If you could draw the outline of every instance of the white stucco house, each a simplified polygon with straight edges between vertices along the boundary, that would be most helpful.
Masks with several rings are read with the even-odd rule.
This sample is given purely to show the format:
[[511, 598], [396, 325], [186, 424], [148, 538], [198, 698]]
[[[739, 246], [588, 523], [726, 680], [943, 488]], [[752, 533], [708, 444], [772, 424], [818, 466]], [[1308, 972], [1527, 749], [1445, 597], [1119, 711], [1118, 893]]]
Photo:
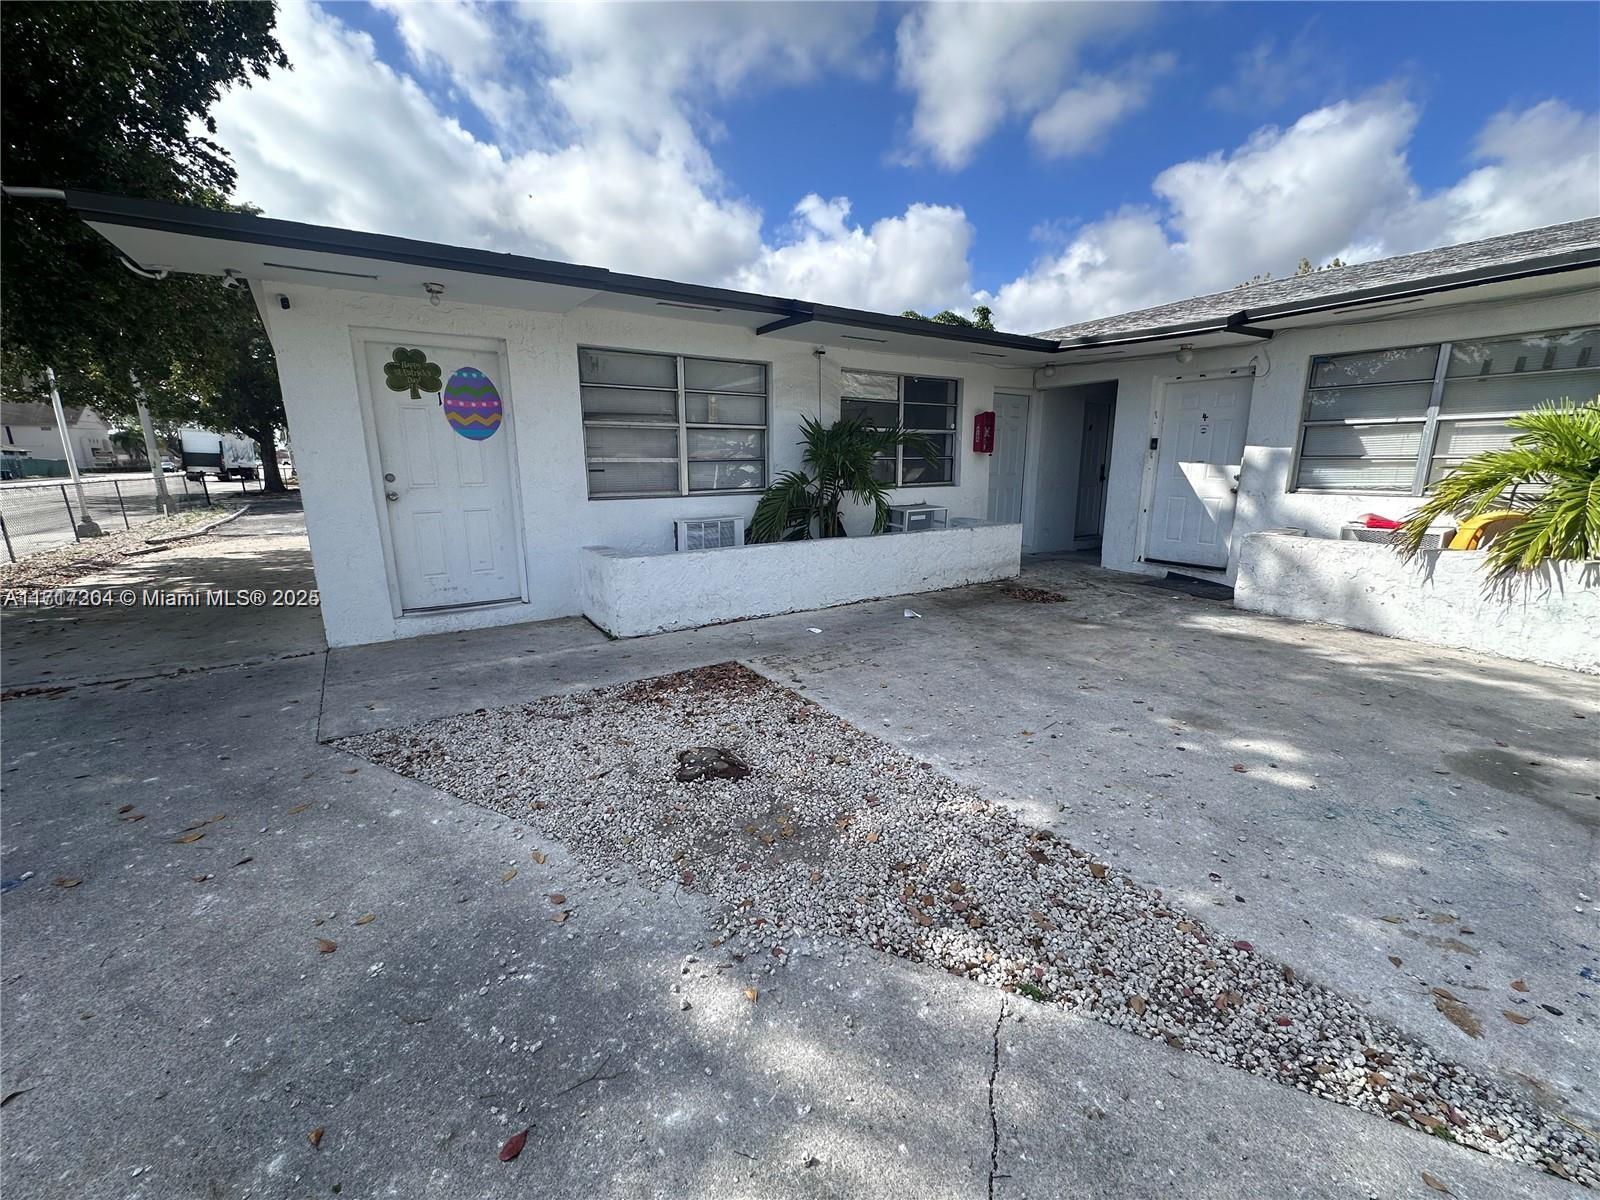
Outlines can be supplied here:
[[[61, 432], [57, 429], [53, 408], [49, 402], [29, 403], [0, 401], [0, 448], [5, 454], [35, 460], [64, 464]], [[68, 406], [63, 409], [67, 422], [66, 439], [81, 472], [118, 466], [119, 456], [111, 439], [113, 429], [98, 412], [86, 406]], [[64, 474], [65, 466], [57, 468]]]
[[[1341, 525], [1360, 512], [1402, 516], [1441, 469], [1506, 437], [1505, 417], [1551, 397], [1593, 398], [1600, 389], [1600, 218], [1265, 283], [1028, 336], [995, 333], [511, 255], [72, 191], [66, 202], [140, 268], [221, 275], [249, 283], [276, 350], [328, 635], [335, 646], [582, 613], [619, 636], [996, 578], [1016, 572], [1021, 554], [1097, 550], [1103, 566], [1132, 573], [1180, 572], [1239, 585], [1241, 603], [1290, 612], [1267, 594], [1266, 577], [1350, 571], [1336, 556], [1375, 548], [1337, 541]], [[897, 503], [935, 506], [931, 530], [879, 538], [719, 549], [683, 548], [736, 537], [767, 481], [799, 463], [799, 420], [847, 414], [927, 431], [943, 453], [884, 462]], [[1499, 645], [1468, 615], [1457, 642], [1511, 654], [1530, 637], [1565, 642], [1600, 614], [1600, 591], [1572, 578], [1555, 604], [1502, 627]], [[1289, 614], [1364, 623], [1335, 607]], [[1356, 574], [1395, 567], [1393, 557], [1369, 556]], [[1563, 660], [1559, 645], [1519, 656]], [[1285, 528], [1310, 535], [1284, 550]]]

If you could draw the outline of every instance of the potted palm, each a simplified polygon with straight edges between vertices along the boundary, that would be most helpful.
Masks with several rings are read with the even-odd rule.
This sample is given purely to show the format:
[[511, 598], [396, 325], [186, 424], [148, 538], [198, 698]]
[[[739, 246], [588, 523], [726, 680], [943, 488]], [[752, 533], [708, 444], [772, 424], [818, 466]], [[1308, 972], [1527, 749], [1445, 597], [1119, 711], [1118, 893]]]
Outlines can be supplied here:
[[928, 436], [895, 427], [879, 428], [854, 419], [841, 419], [828, 426], [809, 416], [802, 418], [803, 468], [781, 474], [763, 493], [749, 527], [750, 542], [775, 542], [846, 536], [841, 509], [846, 498], [874, 509], [873, 533], [881, 533], [889, 520], [889, 486], [875, 475], [875, 466], [900, 448], [931, 457], [940, 452]]
[[1419, 554], [1426, 530], [1446, 517], [1465, 522], [1493, 510], [1509, 510], [1523, 518], [1487, 545], [1486, 562], [1490, 583], [1507, 583], [1550, 562], [1600, 559], [1600, 405], [1593, 401], [1577, 404], [1565, 400], [1510, 418], [1507, 423], [1517, 431], [1509, 447], [1483, 452], [1462, 462], [1437, 484], [1425, 502], [1404, 520], [1392, 543], [1407, 560]]

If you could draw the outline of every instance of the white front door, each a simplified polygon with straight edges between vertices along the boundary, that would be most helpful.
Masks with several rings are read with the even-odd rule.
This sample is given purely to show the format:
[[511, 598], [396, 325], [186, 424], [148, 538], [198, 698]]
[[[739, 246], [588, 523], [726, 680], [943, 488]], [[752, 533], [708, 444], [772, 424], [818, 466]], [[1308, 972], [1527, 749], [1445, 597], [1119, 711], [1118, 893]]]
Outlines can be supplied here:
[[[362, 347], [379, 454], [379, 492], [388, 527], [393, 574], [403, 612], [452, 608], [516, 600], [523, 597], [522, 551], [512, 467], [511, 438], [501, 356], [490, 351], [454, 349], [417, 340], [363, 341]], [[423, 352], [426, 368], [418, 388], [389, 386], [405, 377], [391, 369], [397, 349]]]
[[1148, 518], [1145, 559], [1217, 569], [1227, 565], [1250, 404], [1251, 376], [1175, 382], [1165, 385], [1158, 436], [1154, 487]]
[[996, 393], [994, 400], [996, 417], [994, 446], [989, 469], [988, 519], [997, 522], [1017, 523], [1022, 520], [1024, 468], [1029, 412], [1029, 397], [1025, 395]]

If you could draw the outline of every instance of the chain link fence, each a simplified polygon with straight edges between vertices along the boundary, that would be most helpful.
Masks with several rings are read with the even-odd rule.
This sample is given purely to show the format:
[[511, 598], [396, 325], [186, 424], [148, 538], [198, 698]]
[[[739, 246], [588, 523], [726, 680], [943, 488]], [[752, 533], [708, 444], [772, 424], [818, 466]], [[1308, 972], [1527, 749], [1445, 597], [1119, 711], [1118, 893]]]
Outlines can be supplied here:
[[[0, 487], [0, 535], [8, 561], [14, 562], [30, 554], [81, 540], [80, 528], [86, 516], [105, 533], [125, 531], [161, 516], [155, 479], [148, 474], [101, 478], [85, 478], [82, 482], [84, 504], [80, 507], [76, 488], [70, 483], [13, 483]], [[223, 496], [260, 494], [265, 484], [259, 480], [220, 481], [203, 479], [191, 481], [180, 474], [164, 477], [169, 498], [177, 510], [209, 506]]]

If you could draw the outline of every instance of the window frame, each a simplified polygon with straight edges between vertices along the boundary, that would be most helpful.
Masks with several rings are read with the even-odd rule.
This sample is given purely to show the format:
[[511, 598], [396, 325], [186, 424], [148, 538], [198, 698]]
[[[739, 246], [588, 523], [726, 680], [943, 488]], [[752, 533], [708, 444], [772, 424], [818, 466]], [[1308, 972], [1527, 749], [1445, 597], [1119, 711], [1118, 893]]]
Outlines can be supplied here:
[[[584, 435], [584, 456], [587, 498], [592, 501], [689, 498], [700, 496], [757, 496], [766, 489], [771, 480], [771, 397], [773, 365], [770, 361], [698, 354], [685, 354], [625, 347], [579, 344], [579, 416]], [[591, 459], [588, 449], [589, 428], [675, 429], [677, 441], [677, 490], [640, 491], [595, 495], [589, 482]], [[760, 393], [722, 390], [721, 394], [761, 398], [761, 424], [688, 420], [687, 395], [717, 394], [687, 387], [685, 364], [692, 361], [734, 364], [761, 368], [765, 387]], [[763, 451], [759, 483], [747, 488], [690, 489], [690, 467], [693, 462], [752, 462], [756, 459], [691, 460], [688, 437], [691, 430], [730, 430], [761, 433]], [[584, 352], [634, 354], [674, 361], [675, 386], [671, 388], [647, 385], [591, 383], [583, 381], [581, 356]], [[584, 410], [584, 389], [660, 392], [674, 396], [676, 421], [660, 421], [590, 418]], [[617, 460], [633, 462], [673, 462], [672, 458]]]
[[[1361, 350], [1314, 354], [1308, 358], [1287, 492], [1317, 495], [1384, 495], [1420, 497], [1426, 494], [1433, 469], [1441, 422], [1503, 421], [1531, 410], [1526, 408], [1456, 414], [1440, 413], [1445, 389], [1452, 379], [1520, 378], [1600, 373], [1600, 364], [1544, 370], [1496, 372], [1487, 375], [1449, 376], [1452, 351], [1457, 344], [1550, 336], [1594, 328], [1586, 323], [1574, 326], [1428, 342], [1410, 342]], [[1421, 417], [1363, 417], [1315, 420], [1309, 416], [1313, 391], [1327, 390], [1312, 387], [1318, 361], [1424, 347], [1436, 348], [1438, 354], [1432, 380], [1388, 381], [1358, 386], [1373, 387], [1430, 386], [1428, 401]], [[1421, 426], [1411, 482], [1407, 488], [1337, 487], [1307, 485], [1300, 482], [1307, 430], [1315, 427]], [[1320, 459], [1360, 462], [1405, 462], [1402, 456], [1376, 456], [1341, 459], [1331, 456], [1311, 456], [1312, 462]]]
[[[843, 367], [843, 374], [871, 375], [896, 379], [897, 422], [904, 431], [951, 437], [951, 477], [946, 481], [904, 483], [905, 446], [896, 446], [894, 457], [895, 469], [894, 479], [887, 484], [893, 489], [958, 487], [961, 468], [962, 403], [964, 382], [961, 378], [918, 373], [906, 373], [862, 367]], [[906, 400], [906, 383], [908, 379], [935, 380], [953, 385], [952, 398], [953, 421], [950, 428], [937, 430], [920, 429], [912, 430], [905, 422]], [[854, 400], [864, 403], [890, 403], [887, 399], [848, 395], [841, 380], [839, 399], [841, 416], [845, 400]]]

